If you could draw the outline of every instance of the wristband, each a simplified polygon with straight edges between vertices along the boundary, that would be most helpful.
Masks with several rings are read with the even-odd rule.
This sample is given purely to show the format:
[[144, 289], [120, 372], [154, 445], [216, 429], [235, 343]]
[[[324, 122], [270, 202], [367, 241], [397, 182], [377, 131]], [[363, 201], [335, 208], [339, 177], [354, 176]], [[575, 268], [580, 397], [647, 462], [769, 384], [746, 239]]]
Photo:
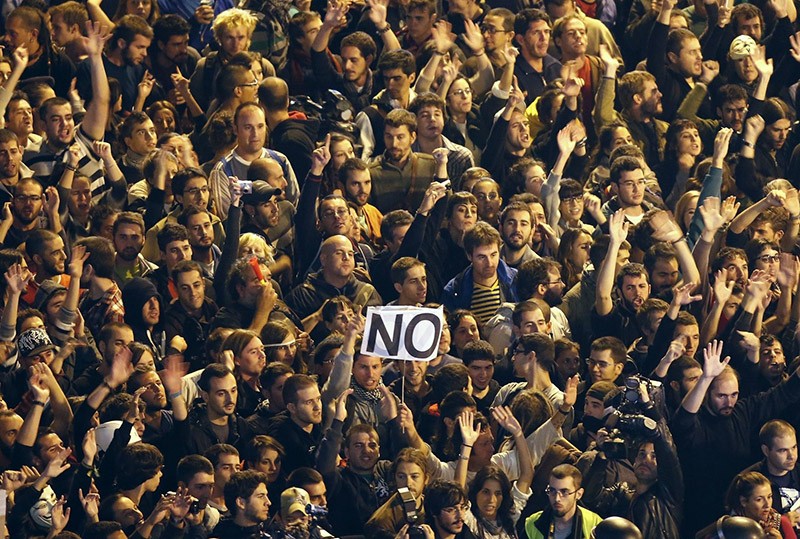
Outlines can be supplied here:
[[66, 163], [64, 165], [66, 169], [74, 172], [78, 170], [78, 167], [76, 167], [70, 164]]
[[168, 395], [170, 400], [180, 397], [182, 394], [183, 393], [179, 390], [178, 392], [172, 393]]
[[382, 29], [378, 29], [377, 32], [381, 35], [390, 31], [391, 30], [391, 26], [388, 22]]
[[678, 239], [671, 242], [669, 242], [673, 245], [674, 245], [682, 241], [686, 240], [685, 236], [682, 236], [682, 237]]
[[562, 410], [560, 407], [556, 410], [561, 414], [566, 416], [567, 415], [572, 411], [572, 407], [571, 407], [566, 411]]
[[752, 149], [755, 149], [755, 147], [754, 143], [743, 139], [742, 142], [743, 145], [748, 147]]
[[472, 445], [464, 444], [462, 442], [462, 447], [466, 447], [470, 448], [474, 447]]
[[31, 403], [33, 406], [38, 405], [42, 406], [44, 408], [46, 403], [38, 400], [35, 400]]
[[114, 388], [103, 379], [100, 385], [103, 386], [104, 386], [111, 392], [115, 391], [114, 390]]

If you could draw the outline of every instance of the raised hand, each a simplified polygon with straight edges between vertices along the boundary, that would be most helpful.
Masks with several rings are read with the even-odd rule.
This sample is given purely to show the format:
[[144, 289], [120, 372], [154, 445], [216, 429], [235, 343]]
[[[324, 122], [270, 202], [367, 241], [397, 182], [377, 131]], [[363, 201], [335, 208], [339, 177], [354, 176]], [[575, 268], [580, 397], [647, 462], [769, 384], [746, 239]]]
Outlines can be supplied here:
[[722, 168], [723, 163], [728, 153], [729, 145], [733, 131], [731, 128], [721, 128], [715, 137], [714, 146], [714, 151], [711, 165], [717, 168]]
[[28, 284], [33, 276], [27, 267], [23, 268], [20, 264], [16, 263], [11, 265], [5, 274], [5, 278], [7, 285], [7, 289], [10, 295], [17, 297], [23, 293], [27, 288]]
[[93, 464], [97, 452], [96, 433], [94, 428], [90, 428], [87, 432], [82, 442], [82, 449], [84, 457], [83, 461], [90, 466]]
[[755, 333], [742, 331], [737, 330], [737, 333], [741, 336], [740, 345], [744, 350], [751, 353], [759, 350], [760, 346], [760, 338], [754, 334]]
[[166, 390], [167, 395], [175, 394], [181, 392], [182, 388], [182, 378], [189, 372], [189, 364], [183, 361], [183, 356], [179, 354], [173, 354], [164, 358], [164, 369], [158, 373]]
[[43, 473], [47, 477], [51, 479], [57, 477], [70, 468], [70, 464], [65, 463], [72, 451], [71, 448], [64, 448], [48, 463]]
[[85, 263], [88, 259], [91, 253], [87, 252], [86, 245], [77, 245], [72, 248], [70, 261], [67, 266], [67, 271], [72, 279], [80, 279], [83, 272]]
[[747, 118], [745, 121], [745, 133], [752, 135], [753, 138], [757, 138], [765, 128], [765, 122], [763, 118], [760, 114], [756, 114]]
[[770, 283], [768, 274], [764, 271], [760, 270], [754, 270], [751, 275], [746, 287], [746, 292], [760, 301], [766, 296], [770, 288]]
[[737, 214], [740, 207], [740, 203], [737, 200], [735, 196], [731, 195], [732, 196], [727, 197], [723, 203], [721, 208], [721, 212], [726, 224], [733, 220]]
[[709, 84], [719, 75], [720, 69], [719, 62], [711, 60], [707, 60], [702, 63], [702, 68], [701, 75], [699, 79], [701, 83], [702, 82], [707, 85]]
[[619, 246], [626, 240], [629, 228], [629, 224], [626, 219], [623, 210], [620, 209], [611, 215], [608, 220], [610, 237], [613, 244]]
[[719, 340], [712, 340], [703, 351], [704, 356], [703, 373], [703, 377], [709, 379], [713, 379], [721, 374], [730, 361], [730, 355], [721, 360], [721, 356], [723, 348], [723, 342]]
[[726, 27], [730, 23], [733, 5], [733, 0], [720, 0], [719, 5], [718, 19], [717, 26], [722, 28]]
[[709, 236], [713, 239], [714, 234], [726, 223], [725, 219], [720, 210], [720, 199], [717, 197], [707, 197], [704, 200], [702, 205], [697, 208], [697, 210], [700, 214], [704, 224], [704, 232], [708, 232]]
[[522, 433], [522, 427], [511, 411], [510, 407], [504, 406], [493, 407], [491, 411], [493, 417], [501, 427], [513, 437], [515, 437]]
[[697, 286], [697, 283], [685, 283], [687, 284], [673, 288], [673, 302], [678, 305], [683, 306], [702, 299], [702, 295], [692, 295], [692, 293]]
[[2, 209], [2, 215], [0, 220], [3, 224], [7, 223], [9, 227], [13, 221], [13, 215], [11, 211], [11, 202], [4, 202]]
[[392, 420], [398, 416], [398, 411], [397, 402], [394, 396], [388, 387], [382, 384], [379, 387], [382, 397], [380, 401], [380, 408], [383, 419], [388, 422]]
[[447, 187], [442, 183], [433, 181], [426, 190], [423, 200], [419, 207], [418, 212], [425, 214], [431, 211], [437, 202], [447, 194]]
[[604, 62], [606, 75], [611, 74], [611, 76], [615, 76], [620, 66], [620, 61], [615, 57], [611, 53], [609, 47], [605, 44], [600, 44], [599, 49], [600, 58]]
[[141, 80], [137, 86], [138, 90], [138, 94], [142, 99], [146, 99], [151, 93], [155, 83], [155, 78], [146, 69]]
[[793, 218], [799, 216], [800, 216], [800, 201], [798, 198], [798, 190], [793, 187], [784, 191], [785, 195], [783, 205], [788, 211]]
[[652, 217], [650, 224], [653, 231], [652, 237], [658, 241], [673, 243], [681, 239], [684, 234], [680, 227], [668, 213], [662, 210], [655, 213]]
[[27, 67], [29, 59], [29, 54], [27, 49], [24, 45], [19, 47], [18, 47], [13, 51], [12, 56], [14, 60], [14, 66], [16, 67], [20, 66], [23, 70]]
[[791, 253], [787, 252], [782, 252], [780, 255], [780, 267], [777, 274], [777, 281], [781, 289], [783, 289], [785, 293], [789, 293], [796, 288], [798, 276], [800, 271], [800, 259]]
[[716, 271], [713, 287], [714, 296], [716, 303], [723, 306], [731, 297], [735, 283], [735, 281], [726, 282], [726, 271], [723, 269]]
[[63, 531], [66, 527], [70, 517], [71, 509], [65, 505], [67, 501], [65, 496], [61, 496], [53, 507], [51, 514], [51, 534], [57, 535]]
[[754, 64], [754, 66], [758, 72], [761, 78], [765, 77], [769, 77], [773, 74], [774, 68], [772, 58], [766, 58], [765, 47], [761, 45], [756, 47], [754, 51], [751, 54], [751, 58]]
[[679, 338], [672, 341], [662, 361], [665, 361], [669, 363], [672, 363], [683, 355], [685, 351], [685, 346], [683, 338]]
[[189, 493], [188, 488], [178, 487], [176, 490], [176, 494], [170, 507], [170, 512], [173, 519], [178, 520], [183, 520], [189, 512], [192, 502], [194, 499]]
[[98, 516], [99, 510], [100, 497], [98, 492], [93, 483], [91, 489], [85, 496], [80, 488], [78, 493], [80, 502], [86, 515], [92, 520]]
[[468, 18], [465, 18], [465, 33], [461, 35], [465, 44], [475, 53], [480, 53], [484, 48], [484, 40], [483, 35], [479, 27], [475, 22]]
[[116, 351], [113, 358], [111, 367], [107, 382], [111, 387], [115, 388], [127, 382], [127, 381], [134, 371], [134, 367], [132, 363], [132, 352], [128, 346], [119, 346]]
[[766, 195], [765, 200], [769, 206], [774, 207], [783, 206], [787, 194], [783, 191], [778, 189], [773, 189]]
[[572, 138], [572, 128], [569, 124], [559, 131], [557, 135], [557, 142], [560, 153], [567, 156], [571, 155], [575, 148], [578, 141]]
[[569, 407], [574, 406], [577, 400], [578, 387], [579, 383], [579, 379], [578, 374], [569, 378], [566, 382], [566, 386], [564, 392], [564, 398], [563, 405]]
[[479, 428], [476, 428], [474, 422], [475, 416], [475, 412], [469, 409], [464, 409], [459, 415], [457, 419], [462, 438], [463, 444], [472, 447], [480, 434]]
[[431, 30], [431, 38], [435, 46], [436, 51], [440, 54], [446, 54], [453, 47], [453, 42], [449, 33], [443, 25], [445, 21], [443, 20], [438, 20], [433, 26]]
[[344, 422], [347, 417], [347, 401], [348, 397], [352, 394], [354, 390], [352, 388], [348, 388], [337, 397], [335, 402], [336, 404], [335, 408], [334, 419]]
[[322, 145], [314, 150], [312, 154], [312, 166], [311, 168], [312, 174], [321, 175], [331, 158], [330, 147], [331, 136], [328, 133]]
[[562, 94], [567, 97], [577, 97], [580, 93], [581, 89], [584, 85], [584, 80], [579, 77], [569, 77], [564, 83], [562, 90]]
[[86, 37], [81, 38], [84, 48], [88, 56], [98, 58], [102, 55], [103, 49], [106, 42], [111, 36], [108, 28], [98, 22], [87, 21], [86, 26]]
[[60, 197], [57, 189], [53, 186], [49, 186], [45, 191], [45, 211], [48, 215], [53, 216], [57, 215], [60, 202]]
[[790, 47], [789, 51], [792, 57], [796, 62], [800, 63], [800, 31], [790, 36]]
[[32, 365], [29, 369], [29, 376], [28, 383], [30, 391], [34, 401], [46, 403], [50, 396], [50, 390], [47, 384], [46, 377], [43, 368], [47, 365], [40, 363]]

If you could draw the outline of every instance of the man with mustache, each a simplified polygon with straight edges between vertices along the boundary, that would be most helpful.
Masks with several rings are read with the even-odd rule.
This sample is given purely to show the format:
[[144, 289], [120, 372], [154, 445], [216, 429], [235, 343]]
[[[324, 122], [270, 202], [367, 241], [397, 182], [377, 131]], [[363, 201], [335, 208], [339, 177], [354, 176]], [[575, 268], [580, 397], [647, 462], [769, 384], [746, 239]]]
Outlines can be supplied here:
[[[412, 146], [416, 140], [417, 120], [414, 114], [404, 109], [396, 109], [387, 114], [384, 121], [383, 139], [385, 150], [370, 167], [370, 175], [372, 179], [372, 200], [376, 207], [383, 213], [398, 209], [413, 210], [419, 206], [429, 185], [437, 177], [443, 181], [448, 177], [446, 156], [436, 159], [427, 154], [414, 152]], [[440, 153], [447, 150], [435, 150]]]
[[517, 269], [525, 262], [539, 257], [531, 248], [530, 243], [533, 227], [537, 224], [529, 206], [523, 202], [510, 202], [500, 215], [500, 230], [503, 241], [503, 245], [501, 249], [501, 257], [509, 267]]
[[426, 518], [434, 534], [434, 539], [461, 539], [474, 538], [473, 534], [464, 522], [464, 518], [467, 513], [469, 501], [466, 492], [462, 486], [453, 481], [437, 480], [426, 488], [424, 503]]
[[245, 420], [236, 413], [238, 386], [234, 374], [224, 365], [214, 363], [209, 365], [203, 370], [197, 383], [204, 406], [194, 406], [185, 423], [179, 421], [175, 428], [183, 435], [175, 438], [184, 440], [184, 454], [202, 454], [214, 445], [222, 443], [238, 446], [251, 438], [253, 433]]
[[372, 180], [367, 163], [358, 158], [348, 158], [339, 170], [339, 179], [344, 188], [344, 194], [347, 201], [355, 205], [358, 218], [358, 225], [362, 231], [367, 233], [367, 237], [363, 240], [376, 244], [381, 238], [381, 222], [384, 216], [376, 207], [368, 203], [372, 192]]
[[521, 299], [537, 299], [547, 304], [550, 308], [550, 312], [552, 325], [551, 330], [553, 339], [565, 337], [571, 339], [572, 334], [567, 317], [557, 306], [562, 303], [564, 291], [566, 286], [561, 277], [561, 268], [559, 263], [550, 258], [539, 258], [522, 264], [519, 269], [518, 282], [518, 291]]
[[635, 313], [650, 296], [650, 285], [645, 267], [636, 263], [629, 263], [623, 266], [615, 279], [620, 299], [615, 302], [612, 298], [615, 277], [617, 254], [628, 233], [628, 227], [623, 210], [619, 210], [609, 218], [610, 239], [607, 254], [603, 260], [598, 273], [594, 308], [592, 312], [592, 328], [595, 335], [605, 335], [618, 337], [628, 346], [637, 338], [643, 336], [636, 320]]
[[21, 151], [29, 149], [32, 151], [38, 149], [42, 142], [42, 137], [34, 132], [33, 119], [33, 109], [26, 95], [20, 92], [16, 92], [12, 96], [7, 107], [5, 115], [6, 124], [6, 128], [10, 130], [16, 134]]
[[0, 205], [11, 201], [12, 195], [11, 191], [20, 179], [33, 176], [33, 172], [28, 167], [22, 163], [22, 148], [20, 148], [18, 136], [12, 131], [8, 129], [0, 129]]
[[144, 246], [145, 228], [143, 217], [137, 212], [122, 212], [115, 222], [113, 229], [113, 242], [116, 253], [114, 267], [114, 280], [120, 288], [124, 287], [130, 280], [136, 277], [144, 277], [156, 270], [158, 266], [144, 258], [141, 253]]
[[189, 48], [190, 25], [183, 18], [174, 14], [166, 14], [157, 19], [153, 25], [153, 43], [150, 48], [148, 57], [149, 71], [158, 84], [154, 85], [150, 100], [155, 101], [168, 98], [173, 104], [178, 104], [172, 76], [178, 72], [188, 79], [194, 71], [200, 56], [194, 50]]

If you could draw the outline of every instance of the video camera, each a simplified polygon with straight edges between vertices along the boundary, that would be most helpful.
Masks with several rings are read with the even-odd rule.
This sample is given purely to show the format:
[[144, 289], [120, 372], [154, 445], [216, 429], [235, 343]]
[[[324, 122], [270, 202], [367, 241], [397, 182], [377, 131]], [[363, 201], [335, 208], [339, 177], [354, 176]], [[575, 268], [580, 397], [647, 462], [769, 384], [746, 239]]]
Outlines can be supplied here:
[[[645, 414], [655, 407], [660, 410], [664, 400], [663, 387], [661, 383], [638, 375], [633, 375], [625, 378], [625, 385], [619, 389], [619, 393], [611, 400], [611, 406], [615, 409], [606, 419], [605, 427], [610, 439], [603, 444], [603, 451], [609, 458], [618, 460], [627, 458], [627, 452], [628, 444], [634, 440], [652, 439], [659, 434], [657, 421]], [[641, 390], [642, 384], [646, 388], [649, 398], [649, 402], [644, 404]]]

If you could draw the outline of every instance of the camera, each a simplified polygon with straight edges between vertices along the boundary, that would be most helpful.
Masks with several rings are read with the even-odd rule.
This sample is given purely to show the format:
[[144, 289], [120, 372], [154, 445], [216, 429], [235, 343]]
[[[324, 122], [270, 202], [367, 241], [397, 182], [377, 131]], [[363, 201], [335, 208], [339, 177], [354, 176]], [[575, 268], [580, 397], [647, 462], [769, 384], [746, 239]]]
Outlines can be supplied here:
[[661, 387], [661, 383], [653, 381], [639, 375], [626, 376], [624, 388], [622, 387], [621, 400], [617, 408], [626, 412], [637, 412], [647, 405], [642, 402], [641, 385], [645, 386], [652, 403]]
[[190, 507], [189, 512], [194, 515], [197, 515], [203, 508], [198, 500], [194, 500], [193, 502], [192, 500]]
[[253, 188], [253, 181], [249, 180], [239, 180], [238, 183], [239, 186], [243, 195], [246, 194], [252, 194]]
[[616, 410], [608, 416], [605, 426], [611, 439], [604, 443], [602, 448], [607, 457], [616, 460], [627, 459], [627, 441], [634, 439], [649, 439], [658, 435], [658, 423], [653, 419], [641, 414], [626, 414]]
[[328, 510], [321, 506], [310, 503], [306, 505], [306, 511], [307, 515], [313, 519], [325, 517], [328, 515]]
[[397, 489], [398, 496], [400, 497], [406, 522], [409, 526], [407, 532], [409, 539], [425, 539], [425, 534], [418, 523], [421, 519], [417, 509], [416, 501], [413, 494], [407, 487], [402, 487]]

